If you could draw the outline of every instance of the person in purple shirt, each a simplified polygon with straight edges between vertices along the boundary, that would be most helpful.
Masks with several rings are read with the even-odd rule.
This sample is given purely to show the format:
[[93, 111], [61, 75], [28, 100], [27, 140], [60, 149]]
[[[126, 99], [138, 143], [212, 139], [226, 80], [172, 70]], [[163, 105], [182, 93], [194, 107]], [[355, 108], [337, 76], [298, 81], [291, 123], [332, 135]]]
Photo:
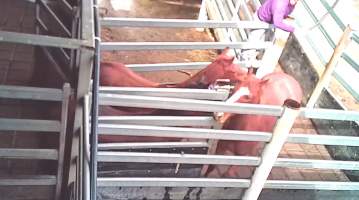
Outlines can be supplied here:
[[274, 27], [281, 29], [288, 32], [294, 32], [295, 28], [292, 26], [284, 22], [284, 19], [288, 17], [289, 14], [293, 11], [295, 6], [298, 1], [299, 0], [266, 0], [263, 4], [257, 11], [257, 15], [260, 20], [274, 25]]

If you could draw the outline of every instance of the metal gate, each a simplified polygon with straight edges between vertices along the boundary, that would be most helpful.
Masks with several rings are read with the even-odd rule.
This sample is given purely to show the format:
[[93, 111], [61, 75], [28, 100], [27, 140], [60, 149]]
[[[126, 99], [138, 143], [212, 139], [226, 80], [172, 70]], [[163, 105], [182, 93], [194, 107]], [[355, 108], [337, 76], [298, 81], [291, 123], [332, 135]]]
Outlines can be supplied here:
[[[92, 97], [91, 128], [91, 149], [89, 170], [85, 165], [84, 199], [96, 200], [98, 187], [116, 187], [122, 190], [122, 196], [117, 198], [161, 198], [142, 188], [162, 188], [167, 192], [169, 187], [180, 188], [187, 187], [192, 188], [202, 188], [197, 194], [197, 198], [206, 198], [205, 191], [213, 189], [220, 199], [239, 198], [247, 200], [257, 199], [263, 189], [350, 191], [359, 191], [359, 182], [267, 180], [268, 175], [273, 167], [351, 170], [359, 170], [359, 161], [321, 160], [278, 158], [279, 152], [285, 142], [293, 143], [350, 146], [359, 146], [359, 138], [348, 136], [289, 134], [291, 128], [297, 116], [312, 119], [358, 121], [359, 112], [316, 108], [300, 108], [296, 102], [288, 101], [282, 106], [257, 105], [226, 102], [227, 95], [220, 91], [185, 89], [111, 88], [99, 87], [100, 52], [104, 51], [202, 49], [222, 49], [226, 47], [238, 49], [260, 49], [272, 44], [267, 42], [216, 42], [212, 43], [196, 42], [102, 42], [97, 37], [96, 42], [96, 51]], [[216, 165], [243, 165], [256, 167], [253, 177], [249, 179], [231, 179], [160, 177], [153, 178], [145, 177], [97, 177], [98, 162], [168, 163], [181, 164]], [[279, 118], [273, 133], [263, 132], [222, 130], [210, 129], [216, 126], [216, 121], [211, 117], [184, 117], [168, 116], [118, 117], [108, 118], [98, 115], [98, 109], [99, 105], [196, 111], [210, 112], [214, 113], [225, 112], [240, 114], [251, 114], [275, 116]], [[99, 36], [101, 27], [105, 26], [128, 27], [182, 27], [239, 29], [266, 28], [259, 24], [251, 23], [251, 21], [226, 21], [202, 20], [120, 18], [100, 18], [96, 15], [95, 19], [96, 35]], [[186, 147], [190, 146], [211, 147], [212, 141], [221, 140], [259, 141], [267, 143], [261, 157], [215, 155], [207, 154], [140, 153], [132, 152], [118, 152], [113, 149], [142, 148], [140, 149]], [[203, 143], [136, 143], [98, 144], [98, 134], [111, 135], [198, 138], [205, 139]], [[138, 71], [172, 70], [183, 69], [200, 69], [207, 63], [162, 63], [158, 64], [128, 65]], [[236, 193], [235, 197], [229, 195], [225, 188], [241, 188], [245, 190], [243, 194], [233, 190], [229, 191]], [[197, 126], [200, 124], [209, 128], [186, 128], [186, 126]], [[122, 189], [128, 187], [137, 187], [136, 193], [130, 190]], [[89, 105], [85, 105], [85, 117], [89, 112]], [[87, 152], [89, 147], [85, 143], [82, 151]], [[84, 156], [84, 164], [88, 163], [87, 156]], [[83, 137], [88, 138], [87, 132]], [[321, 91], [323, 87], [316, 89]]]
[[[6, 31], [0, 31], [0, 38], [1, 42], [13, 44], [23, 44], [37, 47], [36, 53], [37, 59], [35, 65], [42, 65], [54, 70], [60, 76], [60, 84], [55, 85], [60, 89], [53, 88], [18, 86], [14, 86], [0, 85], [0, 98], [12, 101], [24, 100], [34, 102], [52, 102], [61, 105], [60, 119], [52, 120], [48, 120], [38, 119], [33, 116], [26, 119], [6, 118], [0, 118], [0, 131], [13, 131], [20, 137], [30, 132], [34, 132], [37, 135], [57, 135], [56, 144], [55, 149], [5, 148], [0, 149], [0, 157], [5, 159], [30, 160], [45, 160], [56, 161], [56, 172], [53, 174], [1, 177], [0, 180], [0, 186], [50, 186], [49, 194], [51, 194], [50, 199], [63, 199], [69, 175], [65, 166], [69, 161], [65, 155], [66, 151], [65, 147], [68, 124], [69, 97], [72, 94], [79, 98], [83, 98], [84, 94], [89, 90], [90, 76], [85, 80], [86, 74], [91, 74], [91, 67], [84, 64], [89, 62], [93, 53], [93, 38], [84, 36], [91, 34], [93, 27], [89, 27], [85, 20], [80, 17], [81, 2], [65, 0], [51, 1], [38, 0], [26, 2], [34, 5], [36, 30], [36, 34], [23, 33]], [[76, 88], [78, 78], [77, 75], [82, 77], [85, 83], [78, 83], [80, 88]], [[34, 195], [28, 192], [33, 198], [44, 198], [39, 194]], [[40, 79], [47, 79], [45, 74], [41, 74]], [[25, 195], [18, 190], [19, 195]], [[70, 83], [75, 90], [71, 90]], [[83, 28], [85, 25], [88, 29]], [[7, 198], [5, 195], [1, 197]]]

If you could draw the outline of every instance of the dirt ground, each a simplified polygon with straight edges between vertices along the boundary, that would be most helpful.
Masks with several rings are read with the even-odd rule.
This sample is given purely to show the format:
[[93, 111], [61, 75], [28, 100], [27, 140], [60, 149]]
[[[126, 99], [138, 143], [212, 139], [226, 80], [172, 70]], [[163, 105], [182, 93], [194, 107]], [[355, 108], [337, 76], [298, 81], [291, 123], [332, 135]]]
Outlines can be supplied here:
[[[196, 19], [198, 15], [200, 6], [200, 1], [196, 0], [171, 1], [159, 0], [134, 0], [131, 9], [128, 11], [120, 10], [116, 11], [111, 5], [110, 0], [103, 0], [100, 6], [107, 9], [101, 9], [101, 15], [111, 17], [132, 17], [155, 18], [169, 18], [192, 19]], [[189, 28], [185, 29], [181, 28], [112, 28], [107, 27], [102, 29], [101, 35], [102, 41], [125, 42], [183, 42], [213, 42], [214, 38], [207, 32], [199, 32], [193, 28]], [[179, 50], [155, 51], [152, 50], [148, 51], [122, 51], [102, 52], [102, 61], [115, 61], [127, 64], [163, 63], [180, 62], [194, 62], [211, 61], [218, 55], [216, 50], [187, 50], [177, 51]], [[164, 71], [160, 72], [150, 72], [142, 73], [143, 76], [151, 80], [162, 82], [178, 82], [189, 77], [186, 74], [174, 71]]]

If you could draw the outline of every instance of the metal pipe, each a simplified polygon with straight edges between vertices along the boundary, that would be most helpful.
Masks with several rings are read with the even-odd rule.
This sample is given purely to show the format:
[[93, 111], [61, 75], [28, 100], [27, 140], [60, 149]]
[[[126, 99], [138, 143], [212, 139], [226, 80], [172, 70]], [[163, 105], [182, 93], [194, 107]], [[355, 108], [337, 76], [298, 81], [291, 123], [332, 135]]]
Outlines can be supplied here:
[[344, 31], [344, 32], [335, 49], [329, 61], [326, 66], [325, 70], [321, 76], [309, 100], [308, 99], [307, 107], [309, 108], [313, 108], [320, 95], [322, 91], [329, 83], [336, 66], [342, 54], [351, 41], [351, 36], [352, 30], [350, 26], [348, 25]]
[[189, 50], [210, 49], [224, 49], [228, 47], [230, 48], [247, 49], [264, 49], [268, 47], [273, 43], [270, 42], [263, 42], [261, 41], [257, 42], [101, 42], [101, 51], [112, 51], [121, 50], [125, 51], [142, 50]]
[[132, 70], [135, 71], [157, 71], [178, 70], [186, 70], [191, 69], [199, 70], [204, 68], [210, 64], [212, 63], [210, 62], [190, 62], [186, 63], [166, 63], [146, 64], [127, 64], [126, 66]]
[[[250, 184], [250, 180], [246, 179], [226, 179], [204, 178], [180, 178], [176, 177], [172, 178], [162, 178], [156, 177], [152, 178], [136, 178], [122, 177], [120, 178], [99, 178], [98, 183], [99, 187], [216, 187], [221, 188], [225, 187], [234, 188], [247, 188]], [[340, 190], [355, 191], [359, 190], [359, 182], [334, 182], [322, 181], [298, 181], [276, 180], [268, 180], [264, 187], [267, 189], [293, 189], [298, 190], [302, 189], [313, 190]]]
[[[230, 103], [211, 101], [199, 100], [185, 99], [162, 97], [154, 97], [131, 95], [104, 94], [100, 94], [100, 105], [124, 106], [131, 107], [153, 108], [164, 109], [197, 111], [210, 112], [224, 112], [242, 114], [256, 114], [263, 115], [280, 116], [283, 108], [281, 106], [240, 103]], [[333, 109], [312, 109], [300, 108], [300, 116], [308, 118], [317, 119], [340, 120], [355, 121], [359, 120], [359, 111], [348, 111]]]
[[208, 147], [208, 143], [206, 142], [146, 142], [136, 143], [130, 142], [132, 143], [103, 143], [98, 145], [98, 149], [101, 150], [110, 150], [131, 149], [145, 149], [164, 148], [203, 148]]
[[[116, 135], [139, 136], [167, 137], [186, 138], [201, 138], [225, 140], [232, 140], [255, 141], [269, 142], [272, 136], [273, 135], [269, 132], [241, 131], [235, 130], [220, 130], [197, 128], [187, 128], [171, 127], [149, 126], [122, 125], [104, 124], [99, 124], [99, 134], [108, 135]], [[287, 142], [292, 143], [314, 144], [325, 145], [357, 146], [359, 146], [359, 137], [353, 136], [344, 136], [322, 135], [300, 134], [289, 134]]]
[[88, 41], [76, 39], [67, 38], [50, 36], [41, 35], [37, 35], [24, 33], [20, 33], [5, 31], [0, 31], [0, 41], [4, 42], [8, 42], [22, 44], [35, 45], [53, 47], [62, 48], [77, 49], [83, 47], [91, 47]]
[[39, 5], [43, 6], [48, 13], [55, 21], [60, 28], [64, 31], [66, 36], [69, 37], [71, 37], [71, 33], [68, 29], [62, 22], [55, 13], [47, 4], [47, 3], [42, 0], [39, 0]]
[[99, 123], [104, 124], [125, 124], [142, 125], [165, 126], [179, 126], [202, 127], [209, 127], [213, 126], [216, 122], [212, 116], [99, 116], [98, 119]]
[[82, 187], [83, 193], [83, 200], [90, 200], [90, 159], [91, 155], [90, 148], [90, 133], [89, 128], [90, 130], [89, 121], [89, 114], [90, 116], [89, 107], [90, 107], [89, 102], [89, 97], [87, 94], [84, 98], [84, 102], [83, 117], [84, 117], [83, 122], [83, 156], [83, 170], [82, 168], [83, 174], [83, 189]]
[[96, 200], [97, 190], [97, 158], [96, 153], [97, 155], [98, 135], [98, 119], [97, 121], [98, 115], [98, 108], [99, 104], [98, 103], [99, 83], [100, 69], [99, 71], [100, 63], [100, 40], [99, 38], [95, 38], [95, 44], [94, 75], [92, 91], [92, 105], [91, 126], [91, 162], [90, 181], [91, 185], [90, 190], [90, 196], [91, 200]]
[[[198, 16], [198, 20], [207, 20], [207, 0], [202, 0], [201, 3], [200, 11], [199, 12]], [[195, 30], [202, 32], [204, 31], [204, 28], [198, 28]]]
[[128, 95], [109, 94], [105, 94], [101, 93], [99, 96], [100, 101], [100, 105], [123, 106], [132, 107], [155, 108], [161, 109], [184, 110], [194, 111], [213, 112], [225, 112], [241, 114], [256, 114], [276, 116], [280, 116], [282, 111], [282, 107], [278, 106], [268, 105], [263, 105], [243, 103], [229, 103], [212, 101], [198, 100], [186, 99], [163, 97], [155, 97]]
[[160, 97], [171, 97], [182, 98], [195, 99], [214, 100], [218, 100], [222, 101], [228, 98], [230, 92], [226, 90], [220, 90], [198, 89], [176, 88], [162, 88], [128, 87], [115, 87], [101, 86], [99, 89], [100, 93], [118, 94], [133, 95], [153, 96]]
[[[245, 156], [212, 155], [192, 154], [158, 153], [125, 152], [105, 151], [100, 151], [98, 154], [98, 162], [124, 162], [147, 163], [170, 163], [193, 164], [227, 165], [235, 165], [258, 166], [261, 162], [261, 157]], [[306, 168], [311, 169], [327, 169], [350, 170], [359, 170], [359, 162], [357, 161], [322, 160], [304, 159], [278, 158], [274, 162], [274, 167]], [[162, 147], [165, 148], [175, 148], [178, 144], [178, 147], [190, 147], [191, 143], [183, 142], [172, 143], [168, 142], [159, 142], [157, 143], [120, 143], [118, 144], [120, 148], [110, 148], [115, 145], [113, 143], [103, 144], [103, 150], [114, 149], [132, 149], [131, 146], [133, 144], [133, 149], [154, 148]], [[199, 144], [193, 143], [194, 145], [207, 145], [207, 143], [202, 144], [197, 142]], [[198, 146], [203, 147], [205, 146]]]
[[6, 98], [23, 99], [34, 100], [55, 101], [62, 101], [62, 92], [64, 92], [60, 89], [50, 88], [28, 87], [22, 86], [18, 86], [0, 85], [0, 98]]
[[[132, 70], [135, 71], [160, 71], [179, 70], [199, 70], [204, 68], [210, 64], [212, 63], [210, 62], [189, 62], [185, 63], [166, 63], [146, 64], [127, 64], [126, 66]], [[244, 61], [240, 61], [236, 60], [238, 61], [234, 61], [234, 63], [239, 65], [244, 67], [245, 63]]]
[[258, 22], [250, 21], [234, 21], [212, 20], [208, 20], [202, 19], [198, 20], [182, 19], [168, 19], [146, 18], [122, 18], [110, 17], [106, 17], [101, 19], [101, 25], [104, 26], [127, 27], [148, 27], [171, 28], [231, 28], [238, 29], [236, 28], [257, 29], [267, 29], [271, 27], [269, 24], [263, 22], [257, 21]]
[[245, 200], [257, 200], [263, 188], [273, 166], [282, 148], [297, 117], [299, 113], [300, 103], [290, 99], [289, 99], [284, 102], [284, 108], [282, 116], [278, 120], [274, 129], [273, 134], [271, 140], [265, 147], [262, 154], [261, 159], [261, 163], [256, 169], [252, 177], [250, 187], [246, 190], [244, 195], [242, 199]]

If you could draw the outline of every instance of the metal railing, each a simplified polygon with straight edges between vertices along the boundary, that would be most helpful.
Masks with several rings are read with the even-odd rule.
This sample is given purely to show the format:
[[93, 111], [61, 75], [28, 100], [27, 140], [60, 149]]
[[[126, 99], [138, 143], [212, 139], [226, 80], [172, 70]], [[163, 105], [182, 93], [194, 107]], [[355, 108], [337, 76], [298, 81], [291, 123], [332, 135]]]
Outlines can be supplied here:
[[[342, 120], [355, 121], [359, 120], [359, 112], [328, 109], [295, 108], [292, 114], [286, 117], [286, 110], [292, 110], [291, 106], [278, 106], [223, 102], [201, 97], [188, 91], [177, 89], [111, 88], [99, 88], [100, 51], [114, 50], [195, 49], [221, 48], [228, 46], [232, 48], [253, 47], [248, 43], [244, 42], [239, 44], [233, 43], [178, 43], [116, 42], [99, 44], [99, 40], [95, 40], [97, 52], [95, 63], [91, 121], [92, 121], [91, 144], [91, 177], [90, 196], [92, 200], [97, 198], [98, 187], [226, 187], [247, 188], [244, 199], [256, 199], [263, 188], [274, 189], [321, 190], [359, 190], [359, 182], [309, 181], [267, 180], [269, 172], [273, 167], [350, 170], [359, 170], [359, 162], [353, 161], [320, 160], [277, 158], [279, 151], [285, 142], [309, 144], [359, 146], [359, 137], [323, 135], [289, 134], [291, 128], [297, 115], [306, 118], [315, 118], [331, 120]], [[242, 165], [258, 167], [252, 179], [175, 178], [169, 177], [162, 178], [134, 177], [97, 177], [97, 162], [163, 163], [210, 165]], [[240, 114], [254, 114], [280, 117], [275, 129], [274, 133], [266, 132], [227, 130], [215, 130], [217, 121], [210, 117], [169, 116], [167, 119], [162, 116], [98, 116], [98, 106], [115, 106], [137, 108], [146, 108], [211, 112], [212, 113], [224, 112]], [[260, 157], [192, 154], [118, 152], [113, 150], [163, 148], [199, 146], [211, 146], [210, 142], [218, 140], [251, 141], [267, 142], [265, 153]], [[214, 27], [239, 28], [242, 23], [186, 20], [102, 18], [97, 25], [97, 37], [102, 23], [107, 26], [114, 26], [141, 27], [146, 26], [155, 27]], [[140, 136], [186, 138], [203, 139], [207, 142], [187, 143], [159, 142], [139, 143], [118, 143], [98, 144], [98, 135]], [[154, 71], [163, 69], [164, 64], [144, 65], [129, 65], [133, 68], [141, 67], [139, 71]], [[187, 65], [173, 63], [174, 69], [181, 69]], [[198, 90], [209, 95], [218, 93], [212, 91]], [[195, 126], [189, 129], [183, 126]], [[196, 126], [204, 126], [209, 128], [200, 128]], [[255, 26], [247, 25], [247, 27], [255, 28]], [[191, 63], [191, 67], [198, 66]], [[154, 67], [148, 70], [145, 67]], [[187, 95], [183, 98], [183, 92]], [[242, 22], [246, 24], [250, 22]]]
[[31, 149], [9, 148], [0, 148], [0, 158], [11, 159], [49, 160], [57, 160], [57, 168], [56, 175], [35, 175], [24, 177], [19, 176], [4, 178], [0, 178], [0, 185], [5, 186], [43, 185], [53, 185], [56, 187], [55, 192], [54, 199], [59, 200], [61, 195], [64, 175], [65, 142], [67, 125], [67, 117], [70, 92], [70, 88], [69, 84], [65, 84], [62, 90], [60, 89], [38, 88], [30, 87], [8, 86], [0, 86], [0, 98], [11, 99], [33, 100], [40, 101], [52, 101], [61, 103], [61, 119], [59, 120], [20, 119], [6, 118], [0, 118], [0, 130], [5, 131], [16, 131], [20, 132], [19, 134], [24, 131], [32, 131], [37, 132], [40, 134], [43, 132], [58, 133], [58, 149]]
[[[359, 94], [356, 87], [352, 83], [351, 78], [342, 73], [340, 73], [336, 70], [333, 74], [334, 76], [345, 89], [358, 101], [359, 99]], [[326, 12], [329, 12], [329, 16], [335, 21], [335, 25], [339, 27], [343, 32], [346, 26], [339, 17], [334, 10], [332, 10], [330, 6], [326, 0], [320, 0], [320, 4], [326, 9]], [[306, 12], [307, 16], [303, 16], [296, 20], [300, 25], [302, 20], [310, 19], [315, 23], [319, 23], [318, 18], [315, 13], [311, 8], [311, 3], [307, 1], [303, 1], [301, 2]], [[326, 29], [322, 24], [318, 24], [318, 28], [324, 40], [332, 49], [325, 50], [326, 52], [334, 50], [336, 45], [334, 41], [333, 37]], [[327, 62], [327, 59], [324, 58], [323, 53], [323, 49], [318, 46], [309, 35], [306, 39], [324, 66]], [[342, 59], [347, 63], [357, 72], [359, 72], [359, 65], [357, 60], [346, 53], [342, 54]], [[352, 38], [353, 42], [359, 45], [359, 37], [357, 34], [353, 34]]]

